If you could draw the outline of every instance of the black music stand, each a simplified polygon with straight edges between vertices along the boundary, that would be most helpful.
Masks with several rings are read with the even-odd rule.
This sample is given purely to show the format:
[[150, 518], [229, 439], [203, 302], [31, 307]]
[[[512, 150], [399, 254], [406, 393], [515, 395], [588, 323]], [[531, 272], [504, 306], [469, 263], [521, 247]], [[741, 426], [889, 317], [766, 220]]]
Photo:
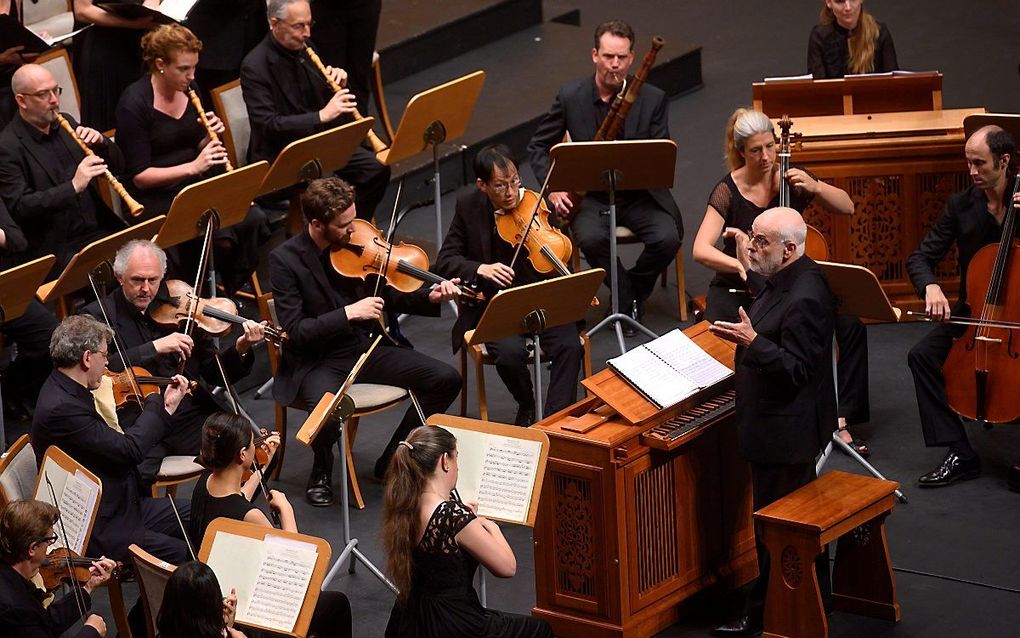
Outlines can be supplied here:
[[[875, 275], [867, 268], [857, 265], [819, 261], [836, 301], [839, 315], [871, 319], [893, 323], [898, 322], [901, 315], [900, 309], [893, 307]], [[833, 449], [833, 444], [837, 445], [876, 478], [887, 480], [879, 471], [839, 437], [838, 431], [833, 431], [831, 439], [816, 463], [816, 474], [821, 471]], [[837, 345], [833, 339], [832, 348], [832, 371], [836, 397], [838, 406]], [[895, 494], [902, 504], [908, 502], [906, 497], [898, 488]]]
[[609, 191], [609, 220], [611, 313], [588, 332], [589, 338], [606, 326], [614, 326], [621, 354], [626, 351], [621, 323], [625, 322], [654, 339], [657, 335], [630, 316], [620, 312], [618, 294], [618, 265], [616, 231], [616, 191], [621, 190], [640, 190], [669, 188], [673, 185], [677, 146], [672, 140], [637, 140], [631, 141], [574, 142], [557, 144], [550, 151], [551, 166], [548, 181], [548, 192], [567, 191]]
[[515, 335], [529, 335], [534, 341], [533, 366], [533, 385], [537, 421], [543, 419], [543, 408], [541, 378], [541, 350], [540, 333], [550, 328], [578, 321], [584, 317], [605, 275], [605, 270], [597, 268], [501, 291], [489, 302], [467, 345], [473, 346]]

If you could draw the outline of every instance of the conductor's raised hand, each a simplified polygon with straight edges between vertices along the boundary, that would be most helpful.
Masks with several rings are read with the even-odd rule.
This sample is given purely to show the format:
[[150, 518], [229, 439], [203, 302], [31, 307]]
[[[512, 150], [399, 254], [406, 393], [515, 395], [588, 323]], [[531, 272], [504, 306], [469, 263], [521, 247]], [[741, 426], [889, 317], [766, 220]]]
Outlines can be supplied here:
[[366, 297], [352, 304], [345, 306], [344, 310], [349, 321], [372, 320], [378, 320], [382, 315], [384, 304], [384, 300], [380, 297]]
[[319, 112], [320, 122], [325, 123], [331, 122], [344, 115], [353, 115], [357, 108], [357, 103], [354, 95], [347, 89], [343, 89], [333, 95], [327, 103]]
[[172, 377], [172, 383], [168, 385], [164, 393], [164, 407], [169, 414], [173, 415], [183, 398], [189, 391], [189, 381], [183, 376], [178, 374]]
[[743, 281], [747, 281], [747, 271], [750, 270], [750, 265], [748, 253], [748, 248], [750, 244], [750, 237], [745, 231], [732, 227], [726, 227], [723, 233], [723, 238], [733, 239], [736, 245], [735, 250], [738, 266], [737, 271]]
[[757, 335], [748, 316], [742, 307], [738, 307], [738, 313], [740, 321], [736, 323], [717, 321], [712, 324], [709, 328], [712, 333], [724, 339], [745, 347], [751, 344]]
[[510, 267], [504, 264], [498, 262], [491, 264], [483, 264], [478, 267], [477, 274], [481, 277], [496, 284], [502, 288], [509, 287], [512, 283], [515, 272]]

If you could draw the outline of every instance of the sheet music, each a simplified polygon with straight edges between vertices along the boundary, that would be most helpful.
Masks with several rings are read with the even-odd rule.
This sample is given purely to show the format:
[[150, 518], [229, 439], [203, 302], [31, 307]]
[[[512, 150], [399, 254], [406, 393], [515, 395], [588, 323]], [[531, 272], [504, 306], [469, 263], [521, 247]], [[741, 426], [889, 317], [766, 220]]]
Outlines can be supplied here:
[[249, 605], [238, 619], [279, 631], [289, 632], [293, 629], [302, 607], [315, 564], [317, 552], [295, 546], [288, 543], [273, 542], [269, 537], [264, 544], [265, 553], [259, 567]]
[[215, 537], [206, 563], [214, 572], [220, 585], [222, 594], [225, 598], [229, 594], [232, 588], [236, 590], [237, 602], [237, 610], [246, 609], [250, 601], [254, 584], [259, 568], [263, 542], [261, 540], [223, 532], [218, 532]]
[[678, 328], [647, 344], [647, 348], [689, 379], [699, 388], [707, 387], [733, 374], [731, 370], [703, 350]]
[[[59, 507], [62, 524], [56, 525], [58, 540], [53, 547], [61, 546], [66, 547], [79, 554], [83, 553], [89, 523], [92, 517], [98, 492], [98, 486], [79, 471], [72, 475], [68, 476], [59, 498]], [[62, 535], [66, 530], [67, 538]]]
[[179, 22], [184, 21], [188, 16], [191, 10], [198, 0], [162, 0], [159, 7], [159, 11], [171, 18]]
[[541, 448], [541, 444], [537, 441], [519, 439], [495, 435], [489, 435], [483, 461], [479, 486], [477, 511], [479, 515], [521, 522], [527, 520]]

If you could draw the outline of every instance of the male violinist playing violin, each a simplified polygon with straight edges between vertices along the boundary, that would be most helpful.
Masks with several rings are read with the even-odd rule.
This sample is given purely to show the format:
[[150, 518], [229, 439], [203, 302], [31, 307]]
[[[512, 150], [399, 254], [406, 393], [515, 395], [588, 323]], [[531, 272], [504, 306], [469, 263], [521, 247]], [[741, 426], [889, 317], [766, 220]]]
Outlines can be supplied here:
[[[474, 169], [477, 188], [458, 197], [454, 219], [437, 258], [435, 269], [442, 277], [466, 280], [480, 279], [487, 299], [500, 289], [533, 283], [543, 279], [528, 260], [527, 252], [522, 252], [511, 268], [515, 247], [497, 234], [497, 218], [502, 215], [513, 215], [521, 200], [521, 180], [508, 148], [502, 145], [484, 147], [474, 159]], [[570, 323], [545, 330], [540, 336], [543, 350], [552, 360], [551, 378], [544, 413], [550, 414], [576, 402], [578, 376], [583, 355], [577, 323]], [[523, 427], [535, 421], [535, 407], [531, 375], [527, 367], [528, 357], [523, 336], [512, 336], [485, 345], [494, 358], [497, 372], [519, 406], [514, 422]], [[464, 332], [475, 327], [483, 314], [485, 305], [472, 307], [462, 306], [452, 333], [454, 353], [464, 346]], [[533, 211], [522, 211], [526, 223]]]
[[[549, 169], [549, 150], [568, 134], [570, 141], [592, 141], [621, 88], [633, 61], [634, 31], [626, 22], [609, 20], [596, 28], [591, 58], [594, 65], [594, 75], [562, 85], [552, 106], [539, 125], [527, 148], [531, 165], [539, 182], [544, 181]], [[645, 247], [631, 269], [619, 268], [618, 294], [620, 311], [640, 320], [644, 301], [651, 293], [657, 276], [675, 258], [683, 237], [683, 224], [678, 207], [667, 189], [621, 191], [616, 196], [618, 225], [630, 229]], [[590, 266], [610, 271], [609, 202], [607, 192], [590, 192], [583, 199], [579, 211], [573, 211], [567, 192], [550, 192], [548, 198], [554, 212], [563, 215], [577, 213], [571, 226], [577, 243]], [[645, 82], [629, 112], [618, 139], [669, 139], [666, 97], [662, 90]], [[627, 324], [624, 328], [625, 334], [632, 337], [635, 329]]]
[[[368, 335], [381, 333], [380, 319], [385, 309], [438, 317], [440, 303], [457, 297], [456, 280], [404, 294], [384, 286], [376, 297], [365, 280], [346, 277], [334, 270], [329, 253], [345, 245], [353, 232], [352, 223], [357, 216], [353, 186], [336, 177], [312, 180], [301, 198], [301, 207], [307, 223], [304, 230], [270, 252], [270, 271], [276, 311], [289, 340], [282, 350], [273, 390], [276, 401], [286, 407], [298, 402], [311, 411], [325, 393], [337, 391], [359, 357], [372, 345]], [[416, 350], [391, 345], [383, 340], [362, 367], [356, 381], [404, 387], [416, 397], [425, 418], [445, 411], [460, 391], [460, 376], [454, 368]], [[314, 506], [329, 506], [334, 500], [331, 486], [332, 446], [338, 438], [339, 428], [321, 432], [313, 442], [314, 460], [305, 497]], [[398, 444], [415, 427], [423, 424], [413, 404], [407, 411], [375, 465], [374, 474], [381, 479]]]
[[95, 561], [89, 569], [90, 579], [45, 608], [42, 601], [45, 594], [34, 582], [47, 556], [47, 550], [58, 538], [55, 528], [60, 511], [49, 503], [27, 499], [10, 502], [0, 512], [0, 634], [7, 638], [58, 638], [80, 620], [84, 624], [73, 634], [74, 638], [93, 638], [105, 636], [107, 631], [104, 619], [96, 614], [85, 615], [91, 607], [91, 593], [110, 578], [117, 563], [105, 557]]
[[[127, 365], [141, 367], [154, 376], [171, 377], [179, 371], [181, 358], [185, 360], [182, 375], [191, 380], [203, 380], [192, 394], [186, 396], [172, 418], [164, 437], [149, 450], [138, 467], [145, 490], [154, 481], [164, 457], [171, 455], [190, 455], [199, 453], [202, 425], [208, 416], [224, 409], [209, 391], [209, 386], [223, 386], [244, 377], [250, 372], [253, 362], [252, 346], [264, 339], [264, 325], [250, 320], [244, 322], [242, 334], [219, 355], [227, 378], [225, 382], [216, 361], [217, 350], [213, 339], [196, 326], [190, 336], [179, 326], [160, 325], [153, 320], [150, 313], [163, 304], [172, 303], [164, 278], [167, 263], [164, 251], [150, 240], [133, 240], [121, 247], [115, 256], [113, 270], [120, 285], [105, 295], [103, 305], [122, 348]], [[115, 345], [110, 343], [109, 368], [121, 372], [122, 364]], [[99, 320], [105, 321], [97, 300], [82, 310]]]
[[[925, 301], [926, 311], [934, 321], [946, 320], [952, 315], [970, 316], [966, 296], [968, 265], [976, 252], [984, 246], [1002, 241], [1002, 223], [1008, 209], [1017, 168], [1010, 163], [1016, 152], [1015, 141], [1008, 132], [997, 126], [986, 126], [972, 133], [966, 143], [964, 152], [973, 186], [953, 195], [948, 201], [942, 215], [907, 261], [908, 274], [916, 291]], [[955, 339], [963, 335], [967, 326], [948, 323], [937, 324], [908, 354], [908, 364], [913, 375], [922, 428], [926, 445], [930, 447], [949, 447], [948, 452], [938, 466], [918, 479], [919, 487], [941, 487], [980, 476], [980, 459], [968, 440], [961, 417], [950, 408], [946, 394], [943, 367]], [[952, 307], [936, 280], [935, 268], [948, 253], [955, 242], [959, 251], [960, 297]], [[1009, 488], [1020, 492], [1020, 460], [1009, 471]], [[1020, 205], [1019, 194], [1013, 201], [1013, 206]]]

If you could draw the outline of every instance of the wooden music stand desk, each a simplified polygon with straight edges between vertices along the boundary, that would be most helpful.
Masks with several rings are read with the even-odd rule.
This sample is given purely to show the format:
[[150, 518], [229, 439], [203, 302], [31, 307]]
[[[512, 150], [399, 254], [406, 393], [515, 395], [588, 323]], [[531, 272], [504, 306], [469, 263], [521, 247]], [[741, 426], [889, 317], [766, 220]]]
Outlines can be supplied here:
[[4, 322], [19, 318], [25, 311], [37, 292], [56, 260], [55, 255], [47, 255], [10, 269], [0, 272], [0, 325]]
[[467, 345], [473, 346], [515, 335], [530, 335], [534, 341], [533, 372], [533, 383], [537, 420], [543, 419], [543, 406], [541, 382], [541, 331], [581, 320], [585, 315], [605, 276], [605, 271], [599, 268], [584, 271], [500, 291], [490, 300]]
[[119, 248], [129, 241], [136, 239], [150, 239], [154, 237], [167, 216], [159, 216], [152, 219], [93, 242], [85, 247], [74, 256], [57, 279], [40, 286], [36, 294], [37, 298], [43, 303], [56, 302], [56, 313], [59, 319], [68, 315], [65, 298], [69, 294], [87, 286], [89, 274], [103, 262], [112, 260]]
[[942, 109], [942, 73], [934, 71], [912, 73], [871, 74], [830, 79], [792, 78], [752, 83], [752, 107], [774, 119], [786, 114], [791, 116], [846, 115], [858, 113], [881, 113], [907, 111], [938, 111]]
[[45, 453], [40, 468], [34, 493], [34, 499], [47, 502], [51, 502], [49, 487], [46, 482], [48, 473], [54, 472], [48, 476], [56, 494], [57, 503], [50, 503], [57, 507], [68, 476], [79, 473], [98, 487], [98, 493], [86, 529], [81, 546], [68, 548], [83, 556], [89, 543], [98, 512], [102, 494], [102, 482], [97, 476], [56, 446], [50, 446]]
[[264, 195], [330, 174], [344, 167], [354, 152], [361, 144], [375, 120], [371, 116], [359, 120], [291, 142], [280, 152], [262, 181], [257, 193], [258, 197]]
[[1014, 114], [988, 113], [968, 115], [964, 120], [964, 138], [967, 139], [977, 130], [985, 126], [992, 125], [996, 125], [1010, 133], [1014, 140], [1020, 139], [1020, 115]]
[[671, 188], [674, 181], [677, 146], [672, 140], [636, 140], [632, 141], [599, 141], [560, 143], [550, 149], [550, 169], [547, 181], [547, 192], [568, 191], [580, 192], [605, 191], [609, 193], [610, 226], [609, 230], [611, 313], [587, 332], [590, 337], [605, 327], [614, 327], [621, 354], [626, 351], [621, 323], [627, 323], [654, 339], [657, 335], [642, 325], [629, 315], [620, 312], [618, 294], [617, 224], [615, 194], [622, 190]]
[[[207, 564], [214, 545], [218, 539], [235, 536], [263, 541], [268, 537], [272, 537], [312, 545], [316, 547], [316, 561], [299, 615], [292, 630], [284, 633], [297, 638], [302, 638], [307, 635], [311, 619], [323, 584], [323, 580], [331, 555], [331, 548], [328, 542], [321, 538], [282, 530], [221, 517], [213, 520], [206, 529], [199, 552], [199, 560]], [[224, 592], [228, 593], [235, 584], [224, 582], [221, 578], [220, 585]], [[277, 631], [252, 623], [244, 623], [238, 619], [241, 624], [269, 631]]]

